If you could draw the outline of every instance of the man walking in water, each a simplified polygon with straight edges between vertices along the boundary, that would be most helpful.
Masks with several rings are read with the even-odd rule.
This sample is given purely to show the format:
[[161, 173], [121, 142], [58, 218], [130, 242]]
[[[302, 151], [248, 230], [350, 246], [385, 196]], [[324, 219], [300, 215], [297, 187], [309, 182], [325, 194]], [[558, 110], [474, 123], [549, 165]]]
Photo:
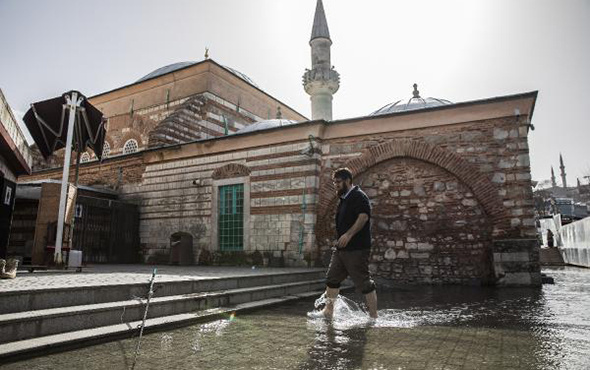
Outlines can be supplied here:
[[351, 277], [357, 290], [364, 294], [371, 319], [377, 319], [377, 302], [376, 287], [368, 268], [371, 244], [370, 220], [371, 210], [369, 199], [365, 193], [357, 185], [353, 186], [352, 182], [353, 178], [352, 173], [348, 168], [339, 168], [334, 172], [332, 177], [334, 185], [340, 198], [335, 218], [337, 235], [338, 238], [334, 245], [331, 259], [327, 274], [326, 304], [323, 310], [307, 313], [310, 318], [323, 318], [332, 319], [335, 301], [339, 293], [340, 284], [347, 276]]

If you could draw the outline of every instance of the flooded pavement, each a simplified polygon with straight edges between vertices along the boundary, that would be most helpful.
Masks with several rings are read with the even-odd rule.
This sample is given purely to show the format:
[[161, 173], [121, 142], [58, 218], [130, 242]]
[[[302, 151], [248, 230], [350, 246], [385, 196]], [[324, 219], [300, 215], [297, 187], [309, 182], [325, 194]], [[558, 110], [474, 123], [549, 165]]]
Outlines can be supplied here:
[[[433, 286], [400, 288], [390, 292], [379, 292], [380, 318], [374, 323], [369, 323], [366, 315], [353, 303], [345, 299], [338, 301], [335, 321], [309, 320], [305, 313], [313, 308], [314, 300], [305, 300], [199, 325], [145, 335], [141, 345], [141, 355], [135, 369], [443, 369], [590, 369], [590, 269], [567, 267], [543, 270], [555, 279], [556, 285], [545, 285], [540, 289], [516, 288], [499, 289], [472, 287]], [[7, 369], [127, 369], [133, 361], [136, 339], [128, 339], [32, 359], [2, 366]], [[360, 296], [348, 295], [351, 300], [360, 301]]]

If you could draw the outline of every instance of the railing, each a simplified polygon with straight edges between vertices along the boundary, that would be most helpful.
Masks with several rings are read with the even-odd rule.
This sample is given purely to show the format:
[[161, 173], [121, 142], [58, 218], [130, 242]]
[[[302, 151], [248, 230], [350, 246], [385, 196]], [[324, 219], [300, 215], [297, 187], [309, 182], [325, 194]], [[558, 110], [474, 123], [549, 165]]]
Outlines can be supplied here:
[[566, 263], [590, 268], [590, 218], [586, 218], [571, 223], [561, 227], [559, 231], [561, 241], [560, 250]]
[[1, 90], [0, 91], [0, 121], [15, 144], [20, 153], [29, 167], [32, 167], [32, 153], [27, 143], [24, 135], [17, 123], [17, 122]]

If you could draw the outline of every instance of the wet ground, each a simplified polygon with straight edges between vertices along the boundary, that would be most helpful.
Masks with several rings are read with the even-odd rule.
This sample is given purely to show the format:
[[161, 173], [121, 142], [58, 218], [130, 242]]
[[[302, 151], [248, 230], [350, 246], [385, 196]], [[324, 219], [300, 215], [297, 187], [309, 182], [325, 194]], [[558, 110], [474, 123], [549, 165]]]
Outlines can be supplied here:
[[[305, 314], [313, 307], [313, 300], [302, 301], [212, 322], [144, 336], [136, 369], [442, 369], [590, 369], [590, 269], [568, 267], [543, 270], [555, 279], [556, 285], [544, 285], [542, 289], [453, 287], [414, 287], [379, 293], [380, 318], [371, 325], [362, 311], [342, 300], [337, 305], [337, 318], [331, 323], [320, 320], [308, 320]], [[136, 339], [128, 339], [6, 365], [3, 369], [126, 369], [133, 363]], [[348, 298], [358, 301], [360, 297], [349, 294]]]

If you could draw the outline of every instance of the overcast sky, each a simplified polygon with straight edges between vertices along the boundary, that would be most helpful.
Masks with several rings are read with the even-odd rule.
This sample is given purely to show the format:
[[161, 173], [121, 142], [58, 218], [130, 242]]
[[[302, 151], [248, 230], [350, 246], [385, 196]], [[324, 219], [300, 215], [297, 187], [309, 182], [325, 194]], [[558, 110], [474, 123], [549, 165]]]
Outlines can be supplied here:
[[[532, 122], [537, 129], [530, 134], [531, 161], [533, 180], [549, 179], [551, 164], [558, 171], [559, 152], [563, 153], [569, 185], [590, 173], [590, 122], [588, 112], [590, 101], [590, 0], [469, 0], [461, 1], [323, 0], [332, 39], [332, 62], [341, 76], [341, 88], [334, 97], [334, 119], [363, 116], [390, 102], [411, 97], [412, 84], [416, 82], [423, 97], [436, 97], [458, 102], [540, 90]], [[77, 89], [89, 96], [128, 84], [159, 67], [181, 61], [203, 60], [205, 46], [210, 48], [210, 58], [247, 74], [265, 91], [309, 117], [310, 102], [301, 85], [301, 75], [310, 65], [309, 40], [316, 0], [216, 0], [158, 1], [136, 0], [64, 1], [0, 0], [0, 87], [14, 110], [24, 113], [32, 102], [56, 96], [70, 89]]]

